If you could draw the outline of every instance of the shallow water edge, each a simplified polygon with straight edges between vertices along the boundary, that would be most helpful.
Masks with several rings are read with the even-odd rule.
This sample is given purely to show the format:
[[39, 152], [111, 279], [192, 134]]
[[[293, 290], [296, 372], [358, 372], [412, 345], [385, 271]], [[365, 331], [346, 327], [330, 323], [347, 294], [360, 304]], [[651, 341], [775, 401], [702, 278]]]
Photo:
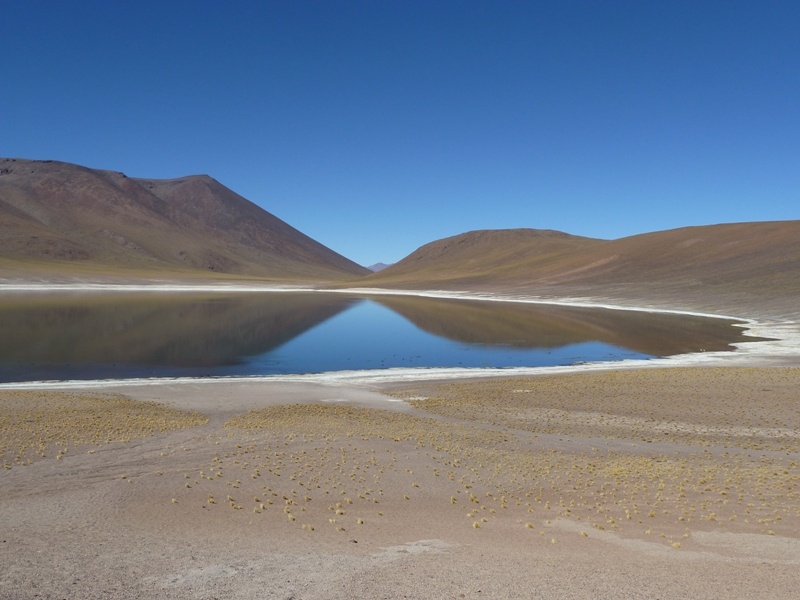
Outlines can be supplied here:
[[0, 285], [0, 292], [114, 292], [173, 293], [310, 292], [352, 294], [367, 296], [411, 296], [432, 298], [520, 303], [682, 315], [741, 321], [745, 336], [761, 339], [757, 341], [736, 343], [734, 352], [699, 352], [646, 360], [627, 360], [589, 363], [563, 366], [491, 368], [427, 367], [375, 369], [290, 375], [256, 375], [252, 376], [148, 378], [17, 382], [0, 384], [0, 389], [101, 388], [122, 385], [161, 385], [166, 383], [241, 382], [301, 382], [334, 385], [364, 386], [413, 381], [499, 377], [516, 377], [589, 371], [686, 366], [745, 366], [800, 365], [800, 324], [794, 321], [766, 322], [742, 316], [712, 314], [700, 312], [647, 307], [625, 306], [591, 298], [570, 298], [554, 299], [538, 297], [438, 290], [392, 290], [376, 288], [325, 289], [296, 286], [236, 285], [197, 285], [162, 283], [146, 284], [30, 284]]

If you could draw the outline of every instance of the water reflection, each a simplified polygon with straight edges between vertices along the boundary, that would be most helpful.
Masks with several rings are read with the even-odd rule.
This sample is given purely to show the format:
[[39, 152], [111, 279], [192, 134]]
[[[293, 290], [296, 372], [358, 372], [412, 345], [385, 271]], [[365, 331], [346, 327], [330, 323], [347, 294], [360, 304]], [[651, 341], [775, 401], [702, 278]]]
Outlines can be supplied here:
[[658, 356], [702, 350], [722, 350], [741, 338], [741, 330], [723, 321], [693, 317], [506, 303], [382, 296], [369, 300], [337, 294], [309, 293], [262, 293], [233, 295], [216, 294], [8, 295], [0, 300], [0, 381], [43, 379], [290, 373], [400, 366], [531, 366], [634, 356]]
[[596, 341], [653, 356], [665, 356], [700, 351], [715, 351], [730, 350], [730, 343], [743, 339], [741, 328], [731, 328], [732, 321], [683, 315], [534, 304], [436, 299], [395, 296], [377, 298], [377, 301], [398, 313], [425, 331], [460, 342], [480, 344], [504, 344], [524, 348], [536, 347], [552, 348], [589, 341]]
[[58, 370], [77, 371], [81, 365], [142, 366], [206, 369], [243, 363], [244, 357], [266, 353], [356, 303], [358, 299], [310, 294], [281, 293], [231, 296], [209, 295], [84, 295], [12, 297], [0, 301], [0, 379], [8, 381], [23, 373], [44, 373]]

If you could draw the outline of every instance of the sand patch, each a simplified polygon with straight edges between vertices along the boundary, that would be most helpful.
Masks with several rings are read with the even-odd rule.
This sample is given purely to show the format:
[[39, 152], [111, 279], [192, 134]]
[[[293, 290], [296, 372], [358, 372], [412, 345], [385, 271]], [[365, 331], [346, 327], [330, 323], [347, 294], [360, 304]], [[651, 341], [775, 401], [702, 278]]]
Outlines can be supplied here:
[[[728, 532], [698, 531], [686, 536], [681, 542], [675, 542], [670, 546], [638, 539], [624, 538], [612, 532], [587, 529], [572, 521], [558, 520], [550, 525], [552, 529], [578, 533], [586, 537], [603, 541], [637, 553], [674, 560], [699, 560], [734, 563], [739, 562], [760, 563], [776, 563], [788, 565], [800, 565], [800, 540], [793, 538], [766, 535]], [[695, 548], [687, 551], [686, 547]]]

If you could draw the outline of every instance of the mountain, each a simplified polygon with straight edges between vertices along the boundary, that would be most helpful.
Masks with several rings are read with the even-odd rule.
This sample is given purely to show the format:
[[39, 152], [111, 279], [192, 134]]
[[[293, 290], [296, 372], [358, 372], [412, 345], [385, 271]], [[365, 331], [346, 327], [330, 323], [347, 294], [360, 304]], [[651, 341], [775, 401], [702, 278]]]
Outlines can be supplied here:
[[92, 169], [68, 163], [0, 158], [0, 270], [32, 268], [60, 272], [200, 274], [205, 273], [251, 276], [279, 280], [341, 279], [365, 274], [369, 271], [317, 242], [224, 186], [206, 174], [167, 180], [134, 179], [117, 172]]
[[588, 238], [550, 230], [523, 229], [474, 231], [426, 244], [401, 261], [374, 273], [329, 249], [204, 174], [168, 180], [134, 179], [119, 173], [53, 161], [0, 159], [0, 277], [74, 276], [255, 278], [285, 282], [329, 282], [336, 285], [487, 291], [557, 298], [571, 297], [640, 305], [679, 307], [735, 314], [743, 306], [773, 315], [800, 315], [800, 221], [738, 223], [680, 228], [610, 240]]
[[602, 243], [602, 240], [575, 236], [551, 230], [512, 229], [508, 230], [486, 230], [474, 231], [432, 242], [421, 247], [405, 258], [384, 270], [367, 278], [364, 282], [403, 283], [427, 282], [431, 284], [472, 285], [483, 282], [510, 281], [526, 277], [532, 268], [540, 268], [574, 251]]
[[747, 305], [777, 314], [796, 314], [800, 309], [800, 221], [781, 221], [725, 224], [691, 227], [644, 234], [612, 240], [581, 238], [553, 231], [521, 230], [475, 231], [427, 244], [386, 270], [366, 277], [359, 284], [373, 286], [505, 291], [540, 295], [627, 299], [641, 303], [679, 305], [722, 311]]
[[380, 262], [374, 264], [367, 267], [368, 270], [372, 272], [377, 272], [381, 271], [385, 269], [391, 265]]

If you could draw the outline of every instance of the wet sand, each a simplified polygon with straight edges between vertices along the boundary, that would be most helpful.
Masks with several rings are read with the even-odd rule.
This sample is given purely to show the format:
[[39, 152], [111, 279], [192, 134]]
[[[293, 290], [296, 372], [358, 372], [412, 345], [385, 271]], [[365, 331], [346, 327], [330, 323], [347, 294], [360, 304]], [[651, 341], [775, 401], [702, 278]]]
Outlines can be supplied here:
[[[0, 390], [0, 419], [5, 467], [0, 478], [0, 591], [1, 598], [308, 598], [397, 597], [420, 598], [649, 598], [794, 598], [800, 578], [800, 410], [800, 368], [697, 368], [624, 370], [465, 382], [365, 385], [273, 381], [119, 386], [102, 390]], [[40, 427], [36, 444], [8, 433], [13, 419]], [[107, 420], [111, 401], [116, 419]]]

